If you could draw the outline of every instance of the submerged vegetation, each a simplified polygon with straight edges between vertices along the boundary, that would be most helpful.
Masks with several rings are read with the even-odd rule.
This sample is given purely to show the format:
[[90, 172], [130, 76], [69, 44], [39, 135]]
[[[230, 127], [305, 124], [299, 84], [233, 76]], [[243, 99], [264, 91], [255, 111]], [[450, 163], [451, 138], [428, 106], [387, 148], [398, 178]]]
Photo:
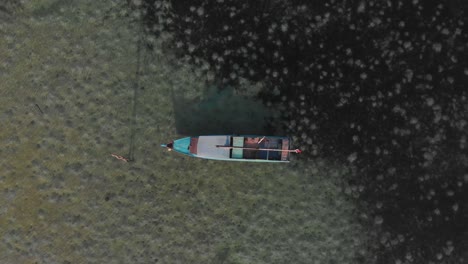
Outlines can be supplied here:
[[468, 4], [463, 1], [296, 1], [172, 0], [130, 1], [144, 11], [144, 18], [148, 31], [156, 37], [166, 33], [166, 47], [177, 48], [180, 59], [188, 60], [204, 70], [207, 79], [226, 84], [235, 85], [246, 80], [263, 85], [258, 94], [265, 104], [282, 112], [283, 126], [311, 156], [329, 158], [348, 163], [353, 169], [353, 174], [346, 179], [345, 193], [355, 198], [362, 210], [361, 217], [364, 224], [370, 226], [375, 240], [375, 263], [461, 263], [467, 261], [466, 249], [468, 245], [468, 158], [467, 153], [468, 119]]
[[[140, 38], [140, 11], [127, 8], [125, 1], [85, 1], [36, 0], [20, 2], [24, 5], [6, 22], [0, 20], [0, 29], [4, 37], [0, 39], [0, 73], [2, 84], [0, 95], [0, 143], [0, 263], [305, 263], [310, 263], [311, 259], [318, 263], [352, 263], [356, 256], [366, 260], [366, 235], [354, 217], [355, 206], [340, 192], [339, 179], [350, 173], [347, 168], [319, 159], [309, 162], [298, 161], [284, 166], [258, 165], [218, 162], [190, 159], [163, 151], [158, 144], [177, 137], [177, 112], [171, 95], [182, 96], [192, 102], [199, 98], [201, 103], [191, 112], [219, 112], [224, 108], [213, 103], [229, 104], [234, 101], [246, 115], [259, 108], [257, 104], [228, 91], [205, 96], [206, 80], [200, 77], [202, 69], [174, 56], [168, 41], [174, 36], [165, 29], [158, 37], [148, 36], [139, 74], [139, 86], [135, 85], [137, 62], [137, 48]], [[126, 163], [113, 158], [110, 154], [126, 155], [133, 130], [135, 161]], [[130, 122], [133, 116], [131, 101], [135, 87], [139, 88], [135, 122]], [[250, 89], [244, 95], [263, 85], [244, 85]], [[161, 49], [160, 40], [165, 40], [166, 50]], [[141, 5], [144, 1], [131, 1], [132, 5]]]
[[[0, 75], [2, 82], [0, 101], [1, 140], [0, 156], [0, 263], [111, 262], [146, 263], [342, 263], [463, 263], [468, 261], [468, 161], [467, 152], [468, 122], [468, 4], [464, 1], [377, 1], [175, 0], [81, 1], [72, 3], [58, 0], [19, 1], [8, 0], [0, 3]], [[222, 163], [187, 159], [159, 151], [158, 144], [176, 136], [183, 129], [200, 132], [221, 127], [202, 124], [201, 115], [215, 121], [219, 115], [210, 115], [228, 109], [230, 113], [219, 123], [231, 129], [225, 120], [241, 116], [264, 120], [276, 113], [271, 127], [288, 132], [303, 151], [304, 159], [283, 167]], [[127, 150], [136, 65], [136, 52], [142, 18], [144, 23], [145, 57], [142, 64], [135, 132], [135, 163], [122, 163], [109, 155], [114, 152], [121, 154]], [[266, 106], [261, 106], [242, 95], [256, 96]], [[208, 86], [224, 89], [222, 93], [206, 92]], [[189, 127], [180, 115], [193, 121]], [[249, 128], [261, 129], [255, 121]], [[237, 87], [235, 93], [225, 87]]]

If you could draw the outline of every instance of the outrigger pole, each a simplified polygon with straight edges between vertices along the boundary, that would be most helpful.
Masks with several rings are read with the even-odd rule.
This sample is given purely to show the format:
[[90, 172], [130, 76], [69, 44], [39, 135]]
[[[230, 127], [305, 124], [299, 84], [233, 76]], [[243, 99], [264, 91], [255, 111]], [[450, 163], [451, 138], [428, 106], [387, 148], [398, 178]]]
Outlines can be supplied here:
[[288, 150], [290, 149], [285, 150], [281, 149], [274, 149], [256, 148], [250, 148], [240, 147], [230, 146], [216, 145], [217, 148], [231, 149], [235, 149], [252, 150], [269, 151], [287, 152], [301, 153], [302, 152], [300, 149]]

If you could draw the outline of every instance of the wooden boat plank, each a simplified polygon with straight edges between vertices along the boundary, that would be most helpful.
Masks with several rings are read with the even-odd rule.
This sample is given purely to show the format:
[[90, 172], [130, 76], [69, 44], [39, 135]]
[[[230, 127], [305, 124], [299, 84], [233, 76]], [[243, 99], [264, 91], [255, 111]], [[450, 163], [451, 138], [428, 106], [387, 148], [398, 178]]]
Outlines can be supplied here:
[[191, 137], [189, 149], [191, 154], [195, 154], [195, 155], [197, 154], [198, 142], [198, 137]]
[[[283, 139], [282, 142], [282, 150], [289, 150], [289, 139]], [[281, 160], [283, 161], [288, 160], [289, 154], [289, 152], [284, 151], [282, 152], [281, 153]]]

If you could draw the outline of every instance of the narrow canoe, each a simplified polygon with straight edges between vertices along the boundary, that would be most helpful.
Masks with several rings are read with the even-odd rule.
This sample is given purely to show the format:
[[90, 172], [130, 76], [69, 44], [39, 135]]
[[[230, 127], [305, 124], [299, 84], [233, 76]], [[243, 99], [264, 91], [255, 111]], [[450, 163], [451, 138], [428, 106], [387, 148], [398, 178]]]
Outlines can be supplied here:
[[300, 149], [291, 149], [291, 141], [289, 137], [273, 136], [239, 135], [203, 135], [205, 136], [184, 137], [160, 146], [189, 156], [207, 159], [230, 161], [263, 162], [289, 162], [291, 153], [300, 153]]

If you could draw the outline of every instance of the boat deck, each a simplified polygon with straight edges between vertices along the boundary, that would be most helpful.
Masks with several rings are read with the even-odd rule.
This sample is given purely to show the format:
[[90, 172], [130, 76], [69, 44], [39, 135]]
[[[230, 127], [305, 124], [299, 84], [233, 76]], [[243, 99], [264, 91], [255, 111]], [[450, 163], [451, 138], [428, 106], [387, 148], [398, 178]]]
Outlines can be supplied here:
[[[233, 137], [232, 142], [232, 148], [230, 157], [233, 159], [250, 159], [273, 160], [279, 160], [286, 161], [290, 153], [286, 152], [277, 151], [278, 149], [289, 150], [289, 141], [286, 139], [278, 138], [256, 137]], [[267, 150], [263, 149], [270, 149], [273, 151]]]

